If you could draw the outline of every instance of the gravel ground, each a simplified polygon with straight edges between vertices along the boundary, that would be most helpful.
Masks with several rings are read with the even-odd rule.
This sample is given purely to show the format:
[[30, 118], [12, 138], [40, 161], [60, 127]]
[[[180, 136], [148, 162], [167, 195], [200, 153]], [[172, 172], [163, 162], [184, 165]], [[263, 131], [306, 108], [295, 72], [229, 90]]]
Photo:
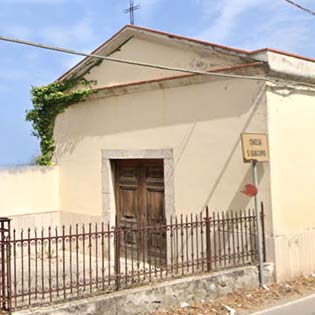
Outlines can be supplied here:
[[241, 291], [237, 293], [230, 294], [224, 297], [211, 301], [206, 301], [202, 303], [194, 305], [185, 305], [181, 308], [164, 312], [155, 312], [150, 315], [220, 315], [249, 314], [256, 311], [292, 300], [311, 294], [315, 292], [315, 273], [311, 276], [302, 276], [293, 280], [284, 283], [268, 285], [263, 288], [259, 288], [253, 291]]

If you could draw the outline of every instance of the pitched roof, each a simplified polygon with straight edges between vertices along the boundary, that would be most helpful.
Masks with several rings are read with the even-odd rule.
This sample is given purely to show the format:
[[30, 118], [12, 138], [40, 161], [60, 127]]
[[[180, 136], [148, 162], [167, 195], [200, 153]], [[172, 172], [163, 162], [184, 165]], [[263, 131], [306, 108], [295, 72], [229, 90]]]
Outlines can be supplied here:
[[[127, 25], [120, 30], [110, 38], [95, 49], [91, 54], [97, 54], [104, 50], [105, 54], [103, 55], [109, 55], [127, 40], [134, 35], [138, 34], [142, 34], [149, 35], [166, 39], [174, 40], [178, 42], [192, 45], [196, 45], [200, 47], [211, 47], [212, 49], [222, 53], [255, 59], [255, 55], [266, 52], [271, 52], [308, 61], [315, 62], [315, 59], [279, 50], [268, 48], [264, 48], [250, 51], [226, 46], [218, 44], [200, 40], [164, 32], [142, 27], [131, 25]], [[65, 79], [70, 74], [83, 68], [87, 64], [91, 57], [86, 57], [77, 64], [62, 75], [59, 80]]]

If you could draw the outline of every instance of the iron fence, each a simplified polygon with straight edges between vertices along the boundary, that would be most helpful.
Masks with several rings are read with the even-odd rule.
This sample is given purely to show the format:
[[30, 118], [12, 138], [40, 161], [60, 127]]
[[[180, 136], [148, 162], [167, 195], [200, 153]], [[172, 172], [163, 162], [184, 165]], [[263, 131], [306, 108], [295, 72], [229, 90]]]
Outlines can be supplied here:
[[[253, 210], [216, 213], [210, 213], [207, 208], [204, 213], [196, 215], [183, 215], [170, 217], [166, 224], [153, 226], [134, 224], [112, 227], [108, 224], [71, 225], [67, 227], [20, 231], [13, 230], [10, 235], [10, 227], [4, 228], [1, 224], [1, 309], [9, 311], [21, 308], [80, 298], [92, 295], [102, 294], [164, 280], [251, 264], [256, 264], [258, 255], [257, 242], [256, 216]], [[259, 218], [264, 222], [263, 206]]]

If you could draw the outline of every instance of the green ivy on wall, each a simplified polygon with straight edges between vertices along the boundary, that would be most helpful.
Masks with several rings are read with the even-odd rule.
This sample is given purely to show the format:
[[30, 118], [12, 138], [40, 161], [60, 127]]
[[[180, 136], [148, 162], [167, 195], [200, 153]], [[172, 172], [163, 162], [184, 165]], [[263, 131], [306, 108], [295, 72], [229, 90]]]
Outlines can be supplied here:
[[[71, 79], [61, 81], [57, 81], [42, 87], [32, 87], [31, 91], [33, 106], [33, 108], [26, 113], [26, 120], [32, 122], [33, 131], [33, 135], [40, 139], [40, 144], [41, 154], [36, 161], [37, 165], [47, 166], [52, 165], [52, 158], [54, 153], [55, 145], [53, 135], [56, 117], [70, 106], [81, 101], [84, 101], [89, 95], [94, 93], [91, 87], [91, 84], [96, 82], [86, 80], [81, 78]], [[87, 87], [79, 90], [72, 89], [78, 85]]]

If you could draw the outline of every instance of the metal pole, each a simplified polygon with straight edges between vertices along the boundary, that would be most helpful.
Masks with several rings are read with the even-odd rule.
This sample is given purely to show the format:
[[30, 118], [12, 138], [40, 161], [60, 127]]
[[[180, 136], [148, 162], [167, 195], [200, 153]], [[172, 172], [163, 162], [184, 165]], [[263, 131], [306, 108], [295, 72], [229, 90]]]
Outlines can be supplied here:
[[[255, 207], [256, 219], [257, 233], [258, 253], [259, 273], [259, 284], [262, 285], [264, 284], [263, 262], [263, 248], [262, 231], [261, 222], [260, 218], [258, 200], [257, 195], [255, 195], [254, 198]], [[257, 189], [258, 187], [257, 164], [257, 162], [256, 161], [252, 161], [252, 166], [253, 184], [254, 184]]]

